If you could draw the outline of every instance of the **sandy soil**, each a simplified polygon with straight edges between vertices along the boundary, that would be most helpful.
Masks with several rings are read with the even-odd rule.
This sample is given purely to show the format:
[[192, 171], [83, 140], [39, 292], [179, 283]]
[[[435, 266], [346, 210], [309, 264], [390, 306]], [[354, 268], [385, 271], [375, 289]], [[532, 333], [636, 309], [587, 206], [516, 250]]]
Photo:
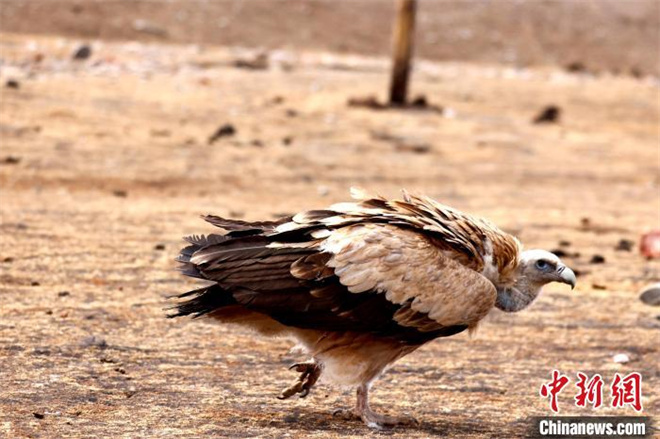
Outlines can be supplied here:
[[[576, 372], [601, 373], [609, 384], [614, 373], [642, 372], [644, 379], [644, 414], [656, 417], [660, 410], [659, 310], [638, 301], [638, 289], [659, 277], [660, 261], [646, 261], [636, 251], [616, 251], [621, 238], [637, 242], [641, 233], [660, 226], [659, 85], [655, 80], [567, 73], [552, 69], [521, 70], [450, 63], [419, 63], [414, 75], [413, 94], [422, 94], [446, 111], [408, 110], [377, 111], [346, 106], [348, 98], [373, 94], [382, 97], [387, 85], [387, 60], [322, 54], [279, 52], [267, 70], [239, 69], [231, 64], [252, 54], [237, 50], [153, 44], [95, 43], [89, 60], [70, 61], [78, 42], [62, 38], [0, 35], [2, 59], [0, 99], [0, 229], [0, 437], [106, 437], [361, 437], [369, 432], [361, 423], [333, 419], [332, 410], [354, 404], [351, 391], [321, 385], [305, 400], [278, 401], [275, 397], [296, 376], [286, 368], [299, 357], [288, 352], [289, 341], [262, 339], [240, 329], [199, 321], [164, 319], [165, 296], [187, 290], [193, 283], [176, 274], [173, 259], [185, 234], [213, 231], [197, 217], [207, 212], [248, 219], [270, 218], [347, 199], [351, 184], [392, 196], [402, 187], [423, 192], [457, 208], [484, 215], [520, 237], [527, 246], [567, 251], [566, 261], [580, 273], [576, 291], [552, 284], [530, 309], [512, 316], [493, 311], [472, 340], [466, 334], [433, 342], [396, 364], [375, 386], [374, 406], [390, 413], [412, 412], [422, 421], [420, 427], [379, 434], [396, 437], [519, 437], [525, 434], [531, 416], [549, 414], [548, 404], [537, 392], [554, 367], [574, 377]], [[533, 125], [531, 119], [549, 103], [562, 108], [560, 123]], [[562, 414], [594, 414], [572, 406], [573, 390], [561, 395]], [[208, 139], [222, 124], [232, 123], [237, 133], [209, 144]], [[621, 352], [631, 356], [628, 364], [615, 364], [611, 358]], [[630, 409], [604, 409], [598, 413], [634, 415]], [[591, 263], [595, 254], [604, 257], [604, 263]], [[8, 78], [18, 81], [18, 88], [6, 86]]]
[[[0, 4], [0, 26], [6, 32], [38, 33], [82, 38], [157, 41], [294, 50], [320, 50], [381, 56], [389, 54], [395, 0], [123, 0], [103, 1], [81, 0], [3, 0]], [[572, 66], [594, 72], [605, 71], [624, 74], [660, 76], [660, 3], [656, 0], [535, 0], [531, 1], [501, 0], [420, 0], [418, 8], [416, 50], [418, 56], [432, 60], [501, 63], [513, 66]]]

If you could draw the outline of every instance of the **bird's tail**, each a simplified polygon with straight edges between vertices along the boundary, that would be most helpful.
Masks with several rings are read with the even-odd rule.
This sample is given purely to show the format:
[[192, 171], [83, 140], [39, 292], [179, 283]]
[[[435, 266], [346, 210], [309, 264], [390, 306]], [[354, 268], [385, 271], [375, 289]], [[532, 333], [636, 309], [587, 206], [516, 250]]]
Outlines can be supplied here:
[[[195, 252], [222, 244], [230, 244], [236, 239], [239, 251], [242, 243], [247, 242], [254, 244], [257, 240], [261, 243], [267, 242], [263, 235], [267, 232], [271, 232], [279, 225], [290, 220], [290, 216], [276, 221], [250, 222], [238, 220], [227, 219], [211, 215], [202, 217], [208, 222], [227, 231], [223, 234], [194, 235], [183, 238], [190, 244], [181, 250], [176, 260], [182, 265], [178, 268], [185, 276], [208, 280], [197, 265], [191, 261]], [[231, 293], [215, 282], [214, 284], [190, 291], [174, 297], [183, 300], [170, 309], [175, 311], [167, 316], [172, 318], [189, 315], [198, 317], [238, 303]]]
[[[175, 312], [168, 314], [169, 318], [191, 315], [195, 318], [199, 317], [226, 306], [236, 304], [236, 302], [230, 293], [217, 284], [213, 284], [171, 297], [177, 299], [185, 299], [174, 305], [170, 310]], [[214, 235], [202, 236], [193, 235], [183, 238], [190, 244], [181, 250], [176, 260], [182, 264], [179, 269], [184, 275], [205, 280], [205, 278], [196, 265], [191, 262], [192, 255], [198, 250], [204, 247], [222, 242], [228, 239], [226, 236], [212, 234]]]
[[174, 297], [180, 299], [185, 299], [173, 306], [170, 310], [175, 311], [167, 315], [170, 318], [191, 315], [195, 318], [199, 317], [227, 306], [233, 305], [237, 303], [230, 293], [217, 284], [212, 285], [197, 289], [175, 296]]

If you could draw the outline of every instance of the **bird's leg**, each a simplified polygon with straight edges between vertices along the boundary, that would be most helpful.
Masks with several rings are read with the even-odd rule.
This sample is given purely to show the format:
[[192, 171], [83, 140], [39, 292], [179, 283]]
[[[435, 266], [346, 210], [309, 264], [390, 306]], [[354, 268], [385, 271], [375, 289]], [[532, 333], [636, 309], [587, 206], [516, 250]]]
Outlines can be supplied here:
[[354, 413], [362, 419], [368, 427], [378, 429], [400, 425], [414, 425], [419, 423], [415, 418], [408, 416], [397, 417], [378, 414], [373, 412], [370, 407], [368, 398], [369, 386], [368, 384], [361, 384], [357, 390], [357, 402]]
[[282, 392], [278, 397], [280, 399], [286, 399], [300, 392], [300, 397], [303, 398], [307, 396], [310, 390], [319, 379], [322, 371], [322, 364], [317, 362], [313, 358], [312, 360], [292, 365], [289, 369], [295, 369], [296, 371], [301, 373], [298, 379], [291, 386], [284, 390]]

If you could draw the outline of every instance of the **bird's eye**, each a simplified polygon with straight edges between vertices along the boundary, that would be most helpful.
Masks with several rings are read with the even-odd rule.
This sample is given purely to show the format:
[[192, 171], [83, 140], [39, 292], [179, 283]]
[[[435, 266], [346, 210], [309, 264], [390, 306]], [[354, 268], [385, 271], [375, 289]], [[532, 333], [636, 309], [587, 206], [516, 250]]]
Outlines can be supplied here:
[[538, 260], [535, 264], [536, 268], [540, 270], [547, 270], [550, 266], [549, 262], [545, 260]]

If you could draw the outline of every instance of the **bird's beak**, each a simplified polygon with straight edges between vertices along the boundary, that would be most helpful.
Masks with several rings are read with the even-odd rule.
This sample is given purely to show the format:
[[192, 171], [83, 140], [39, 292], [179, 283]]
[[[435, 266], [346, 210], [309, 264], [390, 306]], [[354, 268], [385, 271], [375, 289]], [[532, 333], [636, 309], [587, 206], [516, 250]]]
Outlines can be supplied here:
[[574, 289], [577, 281], [575, 273], [569, 268], [564, 266], [559, 269], [559, 281], [570, 285], [572, 290]]

